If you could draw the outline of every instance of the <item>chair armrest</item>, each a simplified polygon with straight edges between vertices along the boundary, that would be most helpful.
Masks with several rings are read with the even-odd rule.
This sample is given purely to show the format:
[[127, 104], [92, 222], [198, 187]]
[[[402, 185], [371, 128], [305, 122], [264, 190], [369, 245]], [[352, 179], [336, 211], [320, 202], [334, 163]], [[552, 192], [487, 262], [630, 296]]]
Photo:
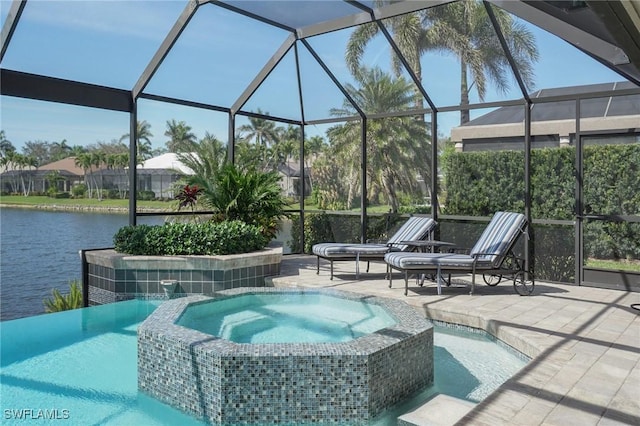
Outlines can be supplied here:
[[500, 256], [500, 254], [499, 253], [487, 252], [482, 252], [480, 253], [476, 253], [471, 256], [477, 258], [479, 257], [484, 256]]

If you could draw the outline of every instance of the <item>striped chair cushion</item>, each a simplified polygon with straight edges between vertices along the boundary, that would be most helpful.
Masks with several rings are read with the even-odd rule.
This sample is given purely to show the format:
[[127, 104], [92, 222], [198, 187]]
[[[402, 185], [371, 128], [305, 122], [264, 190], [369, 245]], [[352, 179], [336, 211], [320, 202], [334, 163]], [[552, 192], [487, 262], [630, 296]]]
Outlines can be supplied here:
[[498, 267], [502, 259], [518, 237], [526, 224], [526, 218], [523, 214], [510, 212], [496, 212], [480, 237], [470, 252], [471, 256], [481, 254], [477, 256], [479, 261], [492, 263], [494, 267]]
[[418, 241], [427, 238], [437, 224], [432, 218], [424, 217], [410, 217], [387, 242], [387, 245], [391, 246], [400, 251], [406, 250], [409, 246], [398, 244], [401, 241]]
[[400, 241], [418, 241], [427, 238], [436, 225], [436, 223], [433, 219], [426, 217], [410, 217], [387, 242], [386, 244], [378, 244], [368, 243], [364, 244], [352, 243], [321, 243], [313, 245], [312, 250], [313, 254], [327, 258], [345, 258], [354, 257], [358, 254], [362, 256], [375, 256], [379, 255], [380, 259], [386, 253], [390, 251], [400, 251], [408, 249], [407, 245], [396, 244]]
[[[439, 266], [446, 268], [458, 268], [471, 270], [475, 259], [472, 256], [463, 254], [437, 253], [419, 253], [398, 252], [386, 254], [384, 258], [385, 262], [397, 268], [404, 270], [424, 270], [435, 269]], [[483, 268], [491, 267], [491, 261], [480, 260], [476, 263], [476, 267]]]
[[508, 212], [496, 212], [492, 219], [468, 255], [462, 254], [438, 253], [390, 253], [384, 256], [385, 262], [400, 269], [416, 270], [425, 269], [434, 269], [438, 266], [454, 268], [471, 268], [474, 263], [479, 268], [495, 268], [499, 267], [503, 257], [518, 237], [526, 222], [526, 218], [523, 214]]
[[326, 258], [335, 257], [346, 257], [348, 258], [353, 257], [357, 254], [364, 256], [380, 255], [380, 257], [389, 251], [389, 247], [385, 244], [361, 244], [339, 243], [322, 243], [316, 244], [312, 247], [313, 254]]

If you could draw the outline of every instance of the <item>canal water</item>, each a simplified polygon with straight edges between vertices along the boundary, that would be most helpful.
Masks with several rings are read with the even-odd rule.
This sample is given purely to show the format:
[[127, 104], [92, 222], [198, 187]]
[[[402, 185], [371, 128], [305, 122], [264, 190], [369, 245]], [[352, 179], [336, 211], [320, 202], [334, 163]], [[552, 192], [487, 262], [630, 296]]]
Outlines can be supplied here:
[[[6, 320], [20, 318], [44, 313], [43, 300], [51, 296], [53, 287], [67, 294], [70, 280], [81, 280], [81, 264], [79, 250], [86, 249], [113, 247], [113, 237], [119, 228], [128, 224], [128, 214], [84, 212], [64, 212], [2, 207], [0, 211], [0, 320]], [[138, 223], [156, 224], [164, 222], [164, 216], [141, 218]]]

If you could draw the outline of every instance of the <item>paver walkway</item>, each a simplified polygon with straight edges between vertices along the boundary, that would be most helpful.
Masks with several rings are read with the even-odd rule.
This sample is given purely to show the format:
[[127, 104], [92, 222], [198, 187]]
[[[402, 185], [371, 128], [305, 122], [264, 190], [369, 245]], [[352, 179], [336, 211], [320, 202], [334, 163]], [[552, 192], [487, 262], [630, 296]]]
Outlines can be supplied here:
[[528, 297], [516, 295], [510, 283], [502, 283], [495, 287], [477, 285], [475, 295], [469, 296], [467, 287], [457, 284], [443, 288], [442, 295], [438, 296], [435, 285], [428, 282], [423, 288], [410, 281], [409, 296], [403, 296], [403, 279], [394, 278], [394, 288], [389, 289], [382, 264], [371, 264], [371, 272], [365, 273], [365, 263], [361, 265], [361, 279], [356, 281], [353, 262], [336, 262], [334, 281], [329, 280], [328, 263], [321, 263], [320, 275], [316, 275], [316, 258], [312, 256], [291, 256], [284, 256], [280, 277], [272, 279], [275, 286], [329, 287], [343, 290], [401, 299], [423, 312], [429, 318], [484, 329], [532, 358], [530, 363], [463, 418], [459, 424], [486, 425], [552, 425], [571, 426], [640, 425], [640, 313], [629, 306], [640, 302], [640, 294], [612, 290], [537, 282], [534, 294]]

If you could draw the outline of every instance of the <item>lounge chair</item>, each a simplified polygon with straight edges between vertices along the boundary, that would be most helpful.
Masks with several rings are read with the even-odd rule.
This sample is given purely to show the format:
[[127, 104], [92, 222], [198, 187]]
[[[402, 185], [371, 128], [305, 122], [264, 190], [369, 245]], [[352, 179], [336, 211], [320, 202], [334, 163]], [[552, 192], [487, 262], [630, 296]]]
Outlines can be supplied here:
[[321, 258], [328, 260], [330, 263], [330, 279], [333, 280], [333, 261], [356, 261], [356, 278], [359, 278], [359, 264], [360, 260], [365, 260], [368, 262], [374, 260], [382, 261], [385, 254], [394, 251], [404, 251], [410, 248], [407, 244], [400, 244], [401, 241], [417, 241], [429, 238], [437, 223], [432, 219], [428, 217], [410, 217], [386, 243], [379, 244], [373, 243], [322, 243], [316, 244], [312, 247], [312, 251], [317, 257], [317, 273], [319, 274]]
[[[383, 258], [390, 268], [404, 272], [405, 286], [405, 296], [408, 292], [408, 277], [409, 273], [433, 275], [437, 282], [438, 294], [441, 294], [442, 274], [463, 273], [472, 273], [472, 280], [470, 294], [473, 294], [475, 287], [475, 273], [482, 273], [487, 284], [491, 286], [497, 285], [504, 277], [512, 277], [515, 291], [522, 295], [529, 295], [533, 291], [534, 285], [533, 277], [525, 266], [525, 260], [516, 256], [513, 251], [516, 242], [521, 235], [527, 235], [528, 223], [526, 217], [522, 214], [510, 212], [497, 212], [493, 217], [476, 243], [468, 254], [450, 253], [388, 253]], [[389, 274], [389, 287], [393, 286], [391, 274]]]

